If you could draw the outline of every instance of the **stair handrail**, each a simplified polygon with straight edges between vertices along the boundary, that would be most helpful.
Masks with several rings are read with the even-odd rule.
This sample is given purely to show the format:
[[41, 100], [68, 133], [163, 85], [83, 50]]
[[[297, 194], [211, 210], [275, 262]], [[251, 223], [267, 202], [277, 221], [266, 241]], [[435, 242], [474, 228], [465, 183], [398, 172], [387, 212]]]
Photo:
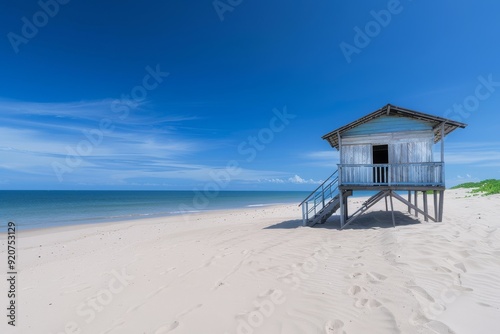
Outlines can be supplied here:
[[312, 196], [330, 180], [334, 175], [338, 173], [338, 170], [335, 170], [326, 180], [313, 191], [311, 192], [309, 196], [308, 196], [298, 205], [299, 207], [304, 203]]

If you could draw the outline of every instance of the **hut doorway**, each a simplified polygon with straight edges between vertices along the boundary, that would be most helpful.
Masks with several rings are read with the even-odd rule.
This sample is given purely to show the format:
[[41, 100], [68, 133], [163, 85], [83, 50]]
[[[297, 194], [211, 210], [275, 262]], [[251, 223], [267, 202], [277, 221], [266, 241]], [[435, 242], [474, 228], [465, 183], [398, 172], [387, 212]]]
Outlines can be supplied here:
[[[388, 164], [389, 160], [388, 145], [373, 145], [372, 150], [373, 164]], [[388, 166], [375, 166], [373, 169], [373, 182], [376, 184], [386, 184], [388, 181]]]

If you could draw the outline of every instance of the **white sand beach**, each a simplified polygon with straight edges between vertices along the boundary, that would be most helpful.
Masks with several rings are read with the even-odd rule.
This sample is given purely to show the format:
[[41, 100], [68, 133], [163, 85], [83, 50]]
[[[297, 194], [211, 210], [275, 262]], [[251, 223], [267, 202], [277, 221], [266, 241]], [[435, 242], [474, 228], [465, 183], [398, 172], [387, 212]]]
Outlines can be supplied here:
[[[325, 224], [313, 227], [302, 227], [300, 209], [295, 205], [262, 207], [122, 222], [18, 232], [18, 315], [16, 327], [7, 326], [5, 319], [0, 325], [0, 333], [65, 333], [154, 334], [313, 333], [337, 334], [376, 333], [497, 333], [500, 322], [500, 195], [467, 197], [465, 190], [447, 190], [445, 200], [444, 222], [440, 223], [427, 222], [409, 215], [401, 203], [396, 203], [397, 228], [392, 227], [391, 216], [380, 203], [345, 230], [339, 230], [335, 215]], [[6, 234], [1, 236], [1, 260], [6, 259]], [[7, 282], [3, 278], [0, 291], [7, 291]], [[364, 199], [352, 198], [353, 207]]]

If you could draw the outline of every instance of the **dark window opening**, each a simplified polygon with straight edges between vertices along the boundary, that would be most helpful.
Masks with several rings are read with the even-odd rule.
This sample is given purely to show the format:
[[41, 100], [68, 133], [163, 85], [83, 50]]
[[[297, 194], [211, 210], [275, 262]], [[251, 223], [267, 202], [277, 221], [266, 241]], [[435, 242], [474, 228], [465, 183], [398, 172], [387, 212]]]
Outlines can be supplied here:
[[[372, 148], [373, 164], [389, 164], [388, 145], [374, 145]], [[384, 184], [388, 182], [388, 166], [377, 166], [373, 168], [373, 182], [377, 184], [384, 183]]]

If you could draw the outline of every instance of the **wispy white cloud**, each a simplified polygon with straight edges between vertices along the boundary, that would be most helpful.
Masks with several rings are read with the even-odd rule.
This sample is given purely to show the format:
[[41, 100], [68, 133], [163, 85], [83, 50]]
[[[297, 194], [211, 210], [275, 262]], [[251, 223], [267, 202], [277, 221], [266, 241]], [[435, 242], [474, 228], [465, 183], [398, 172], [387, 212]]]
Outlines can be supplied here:
[[[484, 167], [500, 166], [500, 142], [479, 142], [477, 143], [455, 143], [445, 146], [445, 160], [446, 164], [463, 165], [473, 164], [477, 166]], [[436, 148], [434, 159], [439, 160], [440, 151]]]
[[331, 168], [335, 168], [339, 161], [339, 152], [332, 148], [331, 150], [315, 151], [305, 153], [300, 156], [304, 160], [304, 164], [309, 166], [324, 167]]
[[266, 182], [280, 184], [287, 184], [285, 183], [292, 184], [320, 184], [323, 182], [322, 180], [304, 179], [298, 175], [294, 175], [294, 176], [287, 178], [281, 178], [263, 179], [259, 180], [262, 182]]
[[[70, 170], [81, 178], [88, 176], [86, 170], [92, 170], [93, 175], [112, 174], [110, 167], [120, 170], [135, 170], [144, 172], [198, 166], [181, 162], [187, 157], [199, 151], [208, 149], [210, 144], [206, 141], [188, 139], [175, 129], [175, 125], [195, 117], [176, 115], [155, 117], [150, 113], [144, 111], [143, 104], [136, 104], [129, 110], [126, 118], [112, 112], [111, 107], [112, 99], [105, 99], [100, 101], [57, 103], [38, 103], [0, 100], [0, 149], [3, 158], [0, 162], [0, 169], [50, 176], [54, 176], [53, 165], [68, 166], [68, 160], [80, 160], [77, 167]], [[102, 128], [102, 120], [106, 120], [108, 127]], [[169, 130], [165, 130], [165, 122], [168, 122]]]
[[[91, 186], [128, 185], [163, 185], [202, 184], [214, 181], [214, 176], [225, 172], [226, 159], [218, 157], [219, 163], [209, 163], [207, 151], [222, 147], [221, 140], [198, 136], [189, 136], [184, 123], [198, 118], [191, 115], [155, 115], [146, 103], [134, 105], [125, 120], [111, 110], [112, 99], [58, 103], [38, 103], [0, 100], [0, 152], [2, 156], [0, 167], [3, 177], [0, 181], [14, 183], [28, 177], [53, 183], [61, 180], [67, 184]], [[238, 172], [230, 176], [230, 182], [245, 184], [266, 183], [297, 185], [317, 184], [321, 182], [311, 179], [305, 179], [293, 173], [273, 170], [257, 170], [243, 160]], [[315, 161], [329, 161], [339, 154], [332, 150], [309, 153], [309, 158]], [[100, 122], [106, 118], [111, 125], [110, 129], [105, 131], [100, 128]], [[233, 158], [240, 158], [235, 147]], [[57, 168], [64, 171], [58, 174]]]
[[331, 150], [317, 151], [309, 152], [305, 154], [305, 157], [309, 159], [326, 160], [338, 160], [339, 158], [339, 152], [336, 150], [332, 148]]
[[[125, 123], [139, 121], [146, 123], [179, 122], [190, 120], [199, 119], [199, 117], [192, 115], [184, 115], [172, 112], [159, 115], [156, 113], [152, 114], [153, 109], [150, 103], [146, 100], [138, 102], [133, 100], [117, 99], [106, 98], [99, 100], [65, 102], [32, 102], [0, 99], [0, 109], [2, 112], [1, 117], [12, 120], [12, 116], [19, 120], [24, 120], [29, 123], [29, 119], [23, 118], [23, 116], [47, 116], [46, 120], [53, 120], [53, 118], [65, 119], [92, 120], [98, 120], [106, 117], [111, 118], [120, 119]], [[126, 113], [124, 111], [124, 106], [130, 111]], [[41, 117], [36, 120], [44, 122]]]

